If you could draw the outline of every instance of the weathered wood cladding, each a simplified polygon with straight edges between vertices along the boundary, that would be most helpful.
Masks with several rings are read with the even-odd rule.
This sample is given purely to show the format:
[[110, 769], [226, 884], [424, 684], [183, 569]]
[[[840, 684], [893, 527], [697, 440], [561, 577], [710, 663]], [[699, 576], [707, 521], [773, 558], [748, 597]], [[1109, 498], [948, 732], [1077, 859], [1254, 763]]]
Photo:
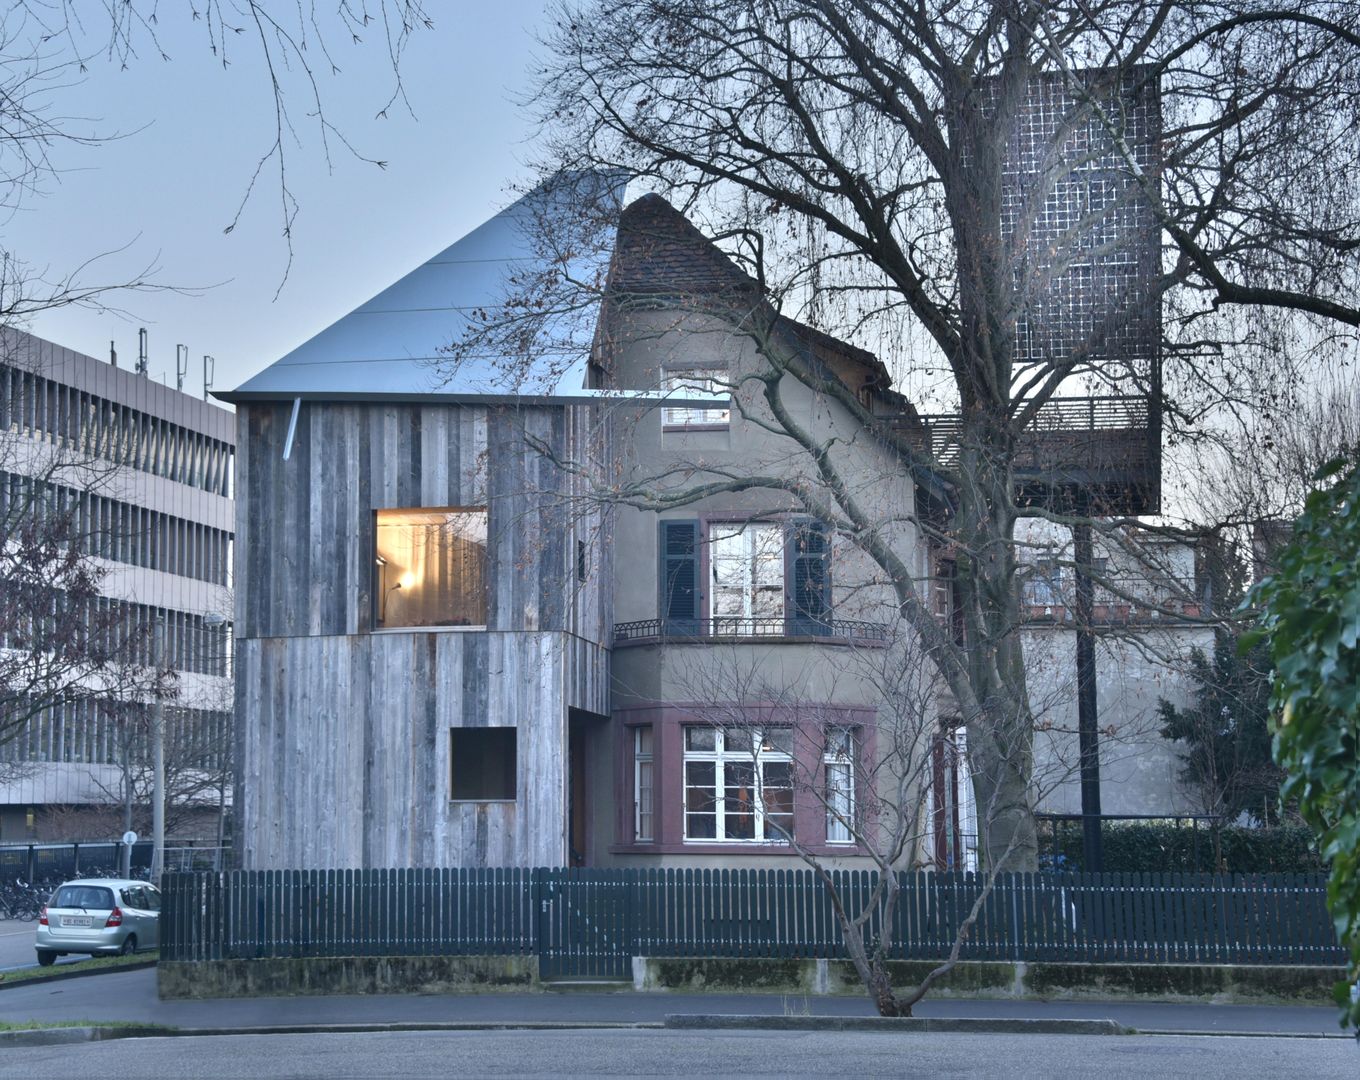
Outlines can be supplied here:
[[[598, 514], [583, 513], [568, 476], [529, 444], [538, 440], [566, 458], [596, 429], [589, 407], [303, 403], [288, 461], [282, 459], [292, 402], [242, 404], [239, 411], [237, 590], [238, 816], [242, 864], [247, 868], [292, 867], [561, 865], [567, 852], [567, 710], [608, 714], [609, 566], [600, 557], [578, 581], [577, 540], [607, 551]], [[375, 510], [447, 505], [488, 506], [487, 630], [372, 630]], [[517, 727], [517, 799], [513, 802], [458, 803], [450, 801], [450, 728]]]
[[488, 630], [563, 630], [597, 642], [608, 640], [608, 578], [600, 565], [581, 583], [576, 574], [577, 540], [599, 551], [600, 518], [573, 499], [572, 479], [530, 444], [540, 442], [566, 459], [578, 456], [578, 442], [590, 437], [596, 423], [590, 406], [371, 405], [336, 402], [303, 402], [289, 460], [282, 460], [292, 403], [242, 403], [238, 413], [237, 536], [236, 592], [238, 638], [365, 633], [373, 622], [374, 510], [426, 506], [488, 505]]
[[[237, 662], [244, 773], [238, 806], [244, 867], [470, 866], [561, 865], [566, 849], [566, 716], [569, 708], [607, 712], [607, 670], [600, 647], [562, 633], [484, 633], [389, 634], [247, 640], [239, 644]], [[517, 798], [513, 803], [461, 803], [449, 801], [450, 728], [516, 726], [518, 743]]]

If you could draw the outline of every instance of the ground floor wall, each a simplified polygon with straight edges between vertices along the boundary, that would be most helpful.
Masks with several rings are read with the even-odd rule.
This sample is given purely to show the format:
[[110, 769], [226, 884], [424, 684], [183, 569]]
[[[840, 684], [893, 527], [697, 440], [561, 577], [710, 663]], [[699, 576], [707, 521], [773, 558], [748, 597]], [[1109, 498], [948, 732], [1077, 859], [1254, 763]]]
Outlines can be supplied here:
[[[572, 711], [600, 714], [607, 711], [607, 651], [573, 636], [557, 632], [406, 632], [339, 636], [249, 639], [238, 642], [238, 839], [242, 865], [247, 869], [442, 866], [558, 866], [568, 862], [568, 718]], [[514, 799], [456, 800], [452, 788], [451, 733], [466, 728], [515, 728]]]

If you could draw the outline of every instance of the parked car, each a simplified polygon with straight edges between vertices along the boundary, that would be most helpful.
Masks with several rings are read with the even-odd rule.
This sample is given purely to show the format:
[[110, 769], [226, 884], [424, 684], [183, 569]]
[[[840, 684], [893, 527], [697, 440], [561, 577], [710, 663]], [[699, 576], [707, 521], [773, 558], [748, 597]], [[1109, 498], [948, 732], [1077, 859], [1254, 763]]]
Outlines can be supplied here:
[[35, 946], [38, 963], [43, 966], [52, 965], [57, 957], [72, 953], [91, 954], [129, 954], [139, 949], [155, 949], [159, 943], [160, 893], [155, 887], [144, 881], [93, 878], [68, 881], [56, 889], [40, 912]]

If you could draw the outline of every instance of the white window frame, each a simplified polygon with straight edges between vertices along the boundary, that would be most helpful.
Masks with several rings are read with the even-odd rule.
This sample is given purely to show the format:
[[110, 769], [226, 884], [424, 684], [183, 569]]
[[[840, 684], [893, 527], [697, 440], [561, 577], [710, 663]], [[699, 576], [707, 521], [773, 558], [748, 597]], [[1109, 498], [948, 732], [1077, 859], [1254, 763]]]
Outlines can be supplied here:
[[[704, 539], [707, 545], [710, 582], [708, 591], [709, 615], [715, 635], [723, 633], [722, 619], [738, 620], [734, 630], [744, 633], [784, 634], [787, 615], [787, 540], [784, 522], [754, 521], [709, 522]], [[741, 563], [741, 610], [718, 612], [718, 596], [732, 591], [718, 584], [718, 560], [732, 557], [722, 549], [738, 547]], [[773, 614], [755, 614], [755, 597], [760, 590], [768, 590], [778, 597], [778, 611]], [[762, 558], [773, 553], [778, 582], [760, 582], [759, 574]], [[755, 625], [757, 618], [767, 625]], [[743, 629], [743, 620], [751, 624]], [[773, 540], [762, 540], [772, 535]]]
[[[710, 366], [702, 367], [664, 369], [662, 373], [662, 390], [668, 393], [696, 392], [704, 394], [728, 394], [730, 387], [730, 374], [726, 367]], [[725, 427], [730, 424], [730, 408], [710, 408], [691, 406], [665, 406], [662, 411], [662, 423], [664, 428]]]
[[[856, 743], [854, 730], [850, 728], [832, 728], [827, 731], [823, 757], [826, 809], [826, 840], [828, 844], [852, 845], [856, 842], [853, 830], [846, 822], [855, 822], [856, 816], [855, 766]], [[844, 776], [833, 790], [833, 774]]]
[[[655, 838], [655, 804], [654, 729], [648, 725], [633, 728], [634, 767], [633, 772], [634, 810], [633, 839], [639, 843], [653, 843]], [[643, 774], [649, 779], [645, 789], [647, 810], [643, 810], [644, 795]], [[648, 740], [648, 744], [644, 750], [644, 733]], [[648, 823], [645, 831], [643, 825], [644, 816]]]
[[[776, 826], [767, 827], [767, 810], [763, 767], [768, 764], [788, 764], [790, 780], [789, 787], [779, 786], [779, 790], [793, 791], [793, 757], [791, 752], [794, 733], [791, 727], [775, 726], [765, 730], [788, 733], [790, 752], [763, 747], [763, 730], [745, 728], [733, 730], [705, 725], [686, 725], [682, 733], [683, 756], [681, 776], [683, 832], [685, 843], [787, 845], [789, 841]], [[751, 837], [726, 837], [726, 798], [725, 770], [729, 763], [752, 767], [755, 780], [752, 804], [755, 834]], [[689, 766], [694, 763], [714, 763], [714, 837], [690, 837]], [[689, 746], [690, 730], [709, 730], [714, 732], [714, 750], [692, 750]], [[790, 826], [793, 826], [792, 797], [790, 797]]]

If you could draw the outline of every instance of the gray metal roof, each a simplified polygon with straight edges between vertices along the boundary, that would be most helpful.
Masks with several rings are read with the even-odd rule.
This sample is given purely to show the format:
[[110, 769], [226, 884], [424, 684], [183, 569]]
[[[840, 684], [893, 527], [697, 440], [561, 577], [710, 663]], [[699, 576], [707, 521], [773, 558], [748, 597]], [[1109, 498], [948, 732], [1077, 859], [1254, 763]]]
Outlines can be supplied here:
[[[599, 314], [598, 300], [567, 307], [538, 319], [533, 343], [525, 347], [522, 359], [498, 353], [461, 352], [455, 364], [448, 347], [465, 340], [478, 310], [495, 315], [522, 286], [527, 276], [558, 272], [576, 280], [603, 283], [626, 179], [621, 173], [560, 174], [534, 190], [234, 390], [214, 395], [228, 401], [303, 399], [468, 399], [595, 398], [603, 393], [585, 389], [586, 365]], [[563, 240], [542, 224], [587, 221], [574, 228], [595, 232]], [[580, 213], [583, 202], [592, 206], [589, 215]]]

